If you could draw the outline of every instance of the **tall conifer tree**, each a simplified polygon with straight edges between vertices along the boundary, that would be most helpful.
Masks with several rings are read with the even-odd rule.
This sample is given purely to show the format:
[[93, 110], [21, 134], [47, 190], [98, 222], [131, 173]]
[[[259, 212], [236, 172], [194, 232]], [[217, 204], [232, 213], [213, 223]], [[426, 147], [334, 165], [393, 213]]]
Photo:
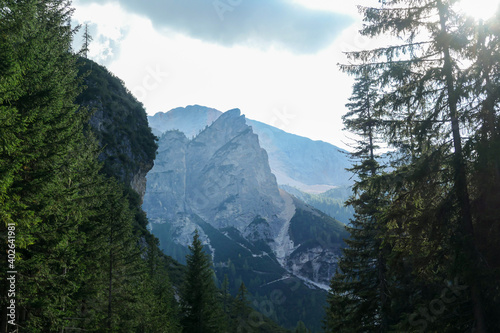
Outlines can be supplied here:
[[217, 291], [214, 280], [214, 273], [211, 267], [211, 261], [208, 255], [204, 251], [198, 232], [196, 230], [191, 247], [189, 245], [190, 253], [186, 256], [187, 266], [187, 271], [184, 284], [181, 293], [181, 308], [183, 317], [181, 321], [185, 332], [192, 333], [215, 333], [224, 332], [222, 320], [222, 312], [218, 302]]
[[[387, 47], [371, 50], [348, 53], [352, 64], [341, 66], [345, 70], [360, 77], [366, 73], [380, 86], [378, 106], [386, 111], [378, 131], [397, 152], [393, 157], [392, 171], [378, 178], [384, 185], [384, 192], [390, 200], [382, 209], [378, 223], [383, 220], [387, 227], [383, 240], [391, 245], [400, 258], [394, 261], [395, 255], [391, 255], [393, 275], [395, 267], [399, 267], [398, 276], [416, 282], [400, 295], [407, 295], [410, 307], [397, 325], [398, 329], [415, 329], [412, 322], [415, 313], [435, 302], [436, 296], [449, 282], [458, 279], [466, 283], [468, 294], [461, 295], [459, 300], [443, 309], [440, 320], [427, 316], [422, 321], [427, 329], [439, 330], [456, 329], [484, 332], [495, 327], [492, 316], [486, 318], [483, 303], [486, 297], [485, 286], [480, 281], [488, 269], [484, 259], [488, 247], [482, 247], [478, 242], [478, 230], [495, 231], [494, 207], [486, 197], [497, 194], [495, 171], [494, 147], [498, 106], [498, 62], [493, 55], [498, 53], [498, 29], [489, 30], [487, 39], [475, 23], [455, 11], [456, 0], [430, 0], [414, 1], [382, 0], [378, 8], [361, 8], [365, 23], [361, 33], [372, 38], [387, 35], [397, 38], [400, 42]], [[492, 181], [484, 192], [470, 182], [490, 173]], [[486, 205], [491, 209], [485, 218], [481, 211]], [[478, 132], [477, 123], [484, 124]], [[470, 173], [483, 168], [478, 174]], [[467, 68], [466, 62], [474, 64]]]
[[[139, 236], [134, 234], [134, 215], [120, 185], [111, 182], [99, 173], [98, 152], [97, 144], [89, 130], [89, 112], [74, 104], [75, 97], [81, 92], [81, 80], [77, 77], [76, 56], [71, 51], [71, 43], [74, 32], [70, 25], [72, 9], [68, 0], [35, 0], [21, 1], [1, 0], [0, 5], [0, 197], [1, 235], [6, 235], [5, 229], [8, 223], [16, 224], [16, 257], [15, 268], [18, 272], [16, 287], [16, 327], [8, 327], [9, 331], [16, 329], [20, 332], [57, 332], [70, 330], [127, 331], [159, 332], [167, 327], [173, 333], [176, 327], [168, 294], [169, 284], [153, 284], [154, 277], [167, 273], [154, 270], [148, 275]], [[2, 296], [2, 324], [0, 331], [7, 331], [6, 298]], [[1, 258], [4, 263], [7, 243], [4, 238], [1, 243]], [[156, 327], [146, 320], [157, 320]], [[150, 243], [151, 249], [156, 249], [157, 244]], [[5, 282], [5, 270], [0, 277]]]
[[3, 58], [0, 81], [8, 85], [1, 84], [0, 97], [2, 137], [0, 155], [2, 172], [1, 187], [2, 215], [6, 221], [16, 224], [16, 242], [18, 253], [17, 270], [21, 272], [18, 282], [18, 323], [31, 332], [59, 330], [65, 326], [75, 307], [74, 297], [85, 278], [79, 255], [85, 239], [78, 227], [88, 219], [89, 213], [82, 201], [88, 186], [93, 182], [90, 178], [98, 168], [91, 146], [85, 143], [83, 128], [88, 119], [84, 110], [78, 113], [74, 100], [79, 92], [79, 82], [76, 75], [75, 56], [70, 52], [73, 31], [70, 25], [71, 9], [68, 1], [48, 1], [44, 0], [14, 1], [5, 0], [1, 4], [0, 35], [2, 39], [0, 50]]
[[255, 329], [250, 325], [249, 321], [252, 310], [247, 299], [248, 289], [247, 291], [246, 287], [243, 282], [242, 282], [239, 288], [238, 292], [234, 301], [232, 305], [231, 315], [232, 325], [232, 332], [253, 332]]
[[355, 152], [351, 154], [353, 159], [357, 162], [351, 170], [357, 175], [358, 179], [353, 187], [354, 195], [345, 204], [354, 206], [355, 212], [354, 218], [347, 229], [350, 233], [350, 238], [345, 240], [348, 247], [343, 250], [343, 255], [338, 264], [338, 271], [331, 281], [325, 325], [326, 332], [348, 331], [365, 332], [386, 331], [388, 327], [387, 312], [388, 295], [386, 273], [386, 252], [381, 245], [383, 224], [377, 221], [377, 216], [383, 205], [383, 193], [375, 181], [380, 169], [377, 159], [376, 151], [377, 147], [377, 127], [380, 123], [381, 111], [376, 109], [377, 97], [377, 83], [364, 71], [357, 77], [353, 89], [353, 94], [348, 105], [349, 111], [343, 118], [346, 128], [359, 136]]

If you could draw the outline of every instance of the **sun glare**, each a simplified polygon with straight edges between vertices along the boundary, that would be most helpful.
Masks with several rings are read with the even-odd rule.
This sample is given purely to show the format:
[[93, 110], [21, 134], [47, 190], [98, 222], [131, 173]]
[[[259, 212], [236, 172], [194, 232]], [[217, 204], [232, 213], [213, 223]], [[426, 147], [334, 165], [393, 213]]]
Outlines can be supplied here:
[[460, 11], [477, 19], [486, 20], [492, 17], [499, 8], [500, 0], [460, 0], [457, 5]]

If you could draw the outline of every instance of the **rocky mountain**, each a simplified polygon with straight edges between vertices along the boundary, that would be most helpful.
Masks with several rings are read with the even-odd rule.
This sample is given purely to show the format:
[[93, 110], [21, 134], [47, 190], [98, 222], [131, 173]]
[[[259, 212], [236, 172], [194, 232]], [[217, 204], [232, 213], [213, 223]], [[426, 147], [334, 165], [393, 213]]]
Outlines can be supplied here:
[[204, 129], [215, 121], [223, 113], [215, 109], [196, 105], [185, 107], [181, 107], [173, 109], [168, 112], [159, 112], [154, 115], [148, 117], [149, 124], [152, 129], [154, 134], [160, 137], [164, 132], [177, 129], [184, 133], [188, 138], [192, 138], [199, 134]]
[[80, 58], [79, 63], [79, 74], [84, 77], [85, 88], [76, 100], [77, 104], [89, 108], [93, 113], [89, 123], [102, 149], [99, 159], [103, 164], [103, 172], [108, 176], [117, 178], [121, 182], [130, 186], [142, 199], [146, 189], [146, 175], [153, 166], [157, 147], [154, 136], [149, 126], [145, 110], [143, 106], [126, 88], [122, 81], [111, 73], [104, 67], [88, 59]]
[[[253, 120], [246, 119], [246, 123], [251, 126], [254, 133], [258, 135], [260, 146], [267, 151], [271, 170], [276, 177], [278, 184], [292, 186], [302, 191], [310, 193], [320, 193], [339, 186], [352, 185], [351, 175], [344, 169], [350, 166], [350, 162], [344, 150], [322, 141], [314, 141], [310, 139], [285, 132], [272, 126]], [[184, 133], [189, 138], [195, 136], [202, 130], [213, 123], [223, 113], [217, 110], [197, 105], [177, 108], [165, 113], [161, 112], [148, 117], [149, 123], [156, 135], [160, 135], [166, 131], [176, 129]]]
[[273, 172], [276, 176], [279, 184], [293, 186], [306, 193], [321, 193], [340, 186], [352, 185], [351, 174], [345, 170], [351, 165], [345, 151], [328, 143], [321, 141], [314, 141], [310, 139], [289, 133], [264, 123], [252, 120], [248, 120], [247, 122], [258, 136], [262, 147], [268, 152], [270, 165]]
[[[245, 119], [238, 110], [232, 110], [225, 113], [215, 123], [192, 140], [188, 140], [184, 134], [178, 131], [169, 131], [162, 136], [155, 165], [148, 176], [148, 186], [144, 206], [153, 222], [176, 219], [179, 215], [196, 215], [217, 229], [229, 227], [235, 228], [246, 237], [254, 236], [261, 238], [265, 235], [277, 235], [285, 220], [289, 220], [292, 216], [282, 216], [286, 205], [280, 194], [276, 181], [268, 165], [266, 152], [259, 145], [258, 138], [245, 123]], [[269, 228], [256, 228], [251, 224], [257, 215], [268, 221]], [[180, 244], [187, 244], [182, 240]]]
[[[143, 207], [148, 215], [152, 232], [159, 238], [161, 248], [176, 259], [183, 261], [194, 232], [198, 229], [209, 253], [211, 253], [220, 282], [228, 274], [236, 289], [243, 280], [251, 293], [256, 296], [256, 301], [268, 301], [274, 290], [280, 290], [286, 297], [288, 305], [298, 301], [304, 305], [299, 309], [291, 310], [278, 303], [271, 317], [281, 323], [293, 327], [299, 319], [314, 326], [319, 324], [328, 282], [335, 270], [337, 258], [343, 245], [341, 240], [347, 236], [342, 224], [278, 188], [278, 183], [270, 168], [268, 154], [260, 145], [260, 140], [239, 110], [235, 109], [218, 116], [214, 122], [192, 138], [178, 130], [167, 131], [160, 137], [158, 153], [154, 166], [147, 177], [147, 186]], [[195, 133], [198, 129], [192, 128], [190, 133]], [[292, 281], [295, 287], [290, 288]]]

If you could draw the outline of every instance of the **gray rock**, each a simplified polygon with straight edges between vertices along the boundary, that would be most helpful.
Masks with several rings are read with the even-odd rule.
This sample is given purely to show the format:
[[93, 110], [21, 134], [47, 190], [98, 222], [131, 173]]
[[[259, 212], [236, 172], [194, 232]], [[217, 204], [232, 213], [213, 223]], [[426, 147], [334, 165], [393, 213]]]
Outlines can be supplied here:
[[[317, 235], [310, 230], [320, 230], [324, 233], [344, 228], [341, 223], [325, 216], [279, 188], [276, 178], [270, 168], [268, 154], [260, 145], [260, 140], [237, 108], [223, 114], [190, 141], [184, 133], [176, 130], [165, 132], [160, 138], [157, 158], [154, 166], [147, 177], [147, 187], [143, 206], [151, 223], [152, 231], [160, 240], [160, 244], [168, 242], [185, 247], [190, 244], [194, 230], [198, 229], [205, 244], [210, 250], [214, 259], [219, 248], [223, 252], [216, 240], [232, 243], [231, 235], [239, 240], [235, 242], [249, 251], [257, 250], [251, 254], [256, 258], [264, 256], [272, 259], [277, 267], [283, 268], [306, 281], [322, 288], [327, 285], [335, 266], [341, 244], [327, 244], [316, 239]], [[227, 258], [215, 263], [216, 267], [223, 265]], [[169, 232], [162, 234], [154, 232], [161, 229]], [[295, 218], [298, 207], [301, 215]], [[166, 223], [167, 229], [158, 225]], [[303, 244], [315, 244], [312, 248]], [[315, 225], [309, 226], [309, 221]]]
[[[352, 165], [344, 150], [325, 142], [313, 140], [286, 132], [272, 126], [254, 120], [246, 119], [246, 124], [252, 127], [253, 132], [258, 135], [260, 145], [268, 154], [270, 167], [277, 180], [278, 184], [292, 186], [309, 193], [319, 193], [327, 191], [338, 186], [352, 185], [353, 181], [350, 173], [344, 170]], [[206, 127], [211, 125], [214, 121], [228, 113], [223, 113], [215, 109], [196, 105], [181, 108], [177, 108], [165, 113], [161, 112], [149, 117], [148, 120], [155, 133], [162, 133], [168, 130], [177, 129], [185, 133], [188, 138], [195, 136]]]
[[211, 125], [190, 141], [179, 131], [167, 131], [160, 139], [157, 159], [153, 168], [147, 176], [148, 186], [143, 206], [151, 220], [165, 219], [172, 220], [180, 213], [194, 214], [218, 229], [231, 226], [243, 233], [257, 215], [266, 220], [270, 229], [277, 231], [284, 222], [279, 216], [284, 204], [280, 195], [276, 179], [271, 172], [266, 151], [259, 146], [258, 138], [246, 123], [239, 110], [235, 109], [227, 112]]

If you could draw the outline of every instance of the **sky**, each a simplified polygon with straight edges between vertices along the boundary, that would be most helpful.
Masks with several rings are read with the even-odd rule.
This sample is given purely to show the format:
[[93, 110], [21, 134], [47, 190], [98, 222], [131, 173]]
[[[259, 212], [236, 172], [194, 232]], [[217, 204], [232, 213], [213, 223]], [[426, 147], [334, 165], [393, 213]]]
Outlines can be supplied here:
[[[345, 107], [352, 90], [353, 78], [339, 71], [338, 64], [348, 62], [343, 52], [372, 48], [376, 42], [359, 35], [358, 31], [362, 23], [355, 4], [376, 5], [376, 0], [345, 1], [339, 0], [123, 0], [74, 0], [74, 24], [87, 24], [93, 40], [89, 48], [89, 58], [105, 66], [123, 81], [128, 89], [143, 103], [148, 114], [153, 115], [158, 112], [166, 112], [174, 108], [197, 104], [225, 111], [238, 107], [248, 118], [269, 124], [291, 133], [330, 143], [348, 150], [353, 138], [343, 128], [341, 117], [347, 111]], [[492, 0], [462, 0], [467, 11], [479, 10], [478, 2]], [[75, 37], [75, 50], [82, 46], [81, 34]]]

